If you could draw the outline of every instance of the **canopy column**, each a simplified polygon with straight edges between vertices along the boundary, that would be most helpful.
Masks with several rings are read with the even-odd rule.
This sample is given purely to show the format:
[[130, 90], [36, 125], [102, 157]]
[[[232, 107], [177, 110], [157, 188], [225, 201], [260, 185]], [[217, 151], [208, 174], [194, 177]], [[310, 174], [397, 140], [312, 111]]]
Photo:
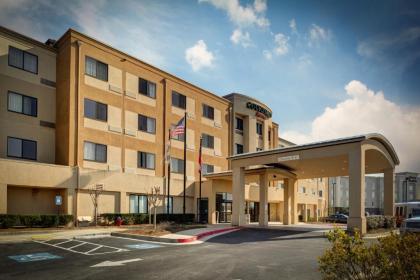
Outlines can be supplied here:
[[268, 225], [268, 180], [267, 175], [266, 173], [259, 175], [259, 226], [263, 227], [267, 227]]
[[245, 183], [244, 176], [245, 174], [244, 167], [234, 167], [232, 173], [233, 171], [232, 178], [232, 225], [237, 226], [241, 226], [246, 224], [245, 209]]
[[284, 181], [284, 203], [283, 224], [285, 225], [298, 223], [297, 222], [297, 180], [296, 180], [292, 178], [285, 178]]

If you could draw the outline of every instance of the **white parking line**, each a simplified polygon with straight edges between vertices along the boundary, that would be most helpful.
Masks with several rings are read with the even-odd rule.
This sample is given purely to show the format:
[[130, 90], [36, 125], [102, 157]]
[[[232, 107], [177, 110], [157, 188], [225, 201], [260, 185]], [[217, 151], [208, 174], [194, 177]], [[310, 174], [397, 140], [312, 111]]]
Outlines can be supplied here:
[[[78, 241], [73, 239], [69, 239], [69, 240], [61, 242], [60, 242], [56, 244], [47, 243], [52, 240], [41, 241], [37, 240], [33, 240], [34, 242], [42, 244], [65, 250], [75, 253], [86, 255], [100, 255], [104, 254], [122, 252], [129, 251], [128, 249], [124, 249], [105, 245], [98, 244], [90, 242], [82, 241]], [[85, 252], [81, 251], [74, 250], [73, 248], [75, 248], [86, 244], [93, 245], [96, 247]], [[58, 245], [63, 244], [64, 244], [71, 241], [80, 243], [76, 245], [68, 248], [60, 246]], [[108, 251], [96, 253], [94, 252], [101, 248], [110, 249], [110, 251]]]

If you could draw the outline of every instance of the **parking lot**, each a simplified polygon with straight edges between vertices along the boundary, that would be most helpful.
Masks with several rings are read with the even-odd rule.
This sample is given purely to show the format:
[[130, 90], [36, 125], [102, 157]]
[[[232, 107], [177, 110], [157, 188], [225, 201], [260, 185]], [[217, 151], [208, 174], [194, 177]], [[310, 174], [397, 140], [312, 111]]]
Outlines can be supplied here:
[[320, 278], [317, 268], [317, 257], [322, 254], [328, 244], [320, 232], [307, 232], [263, 229], [253, 229], [249, 228], [215, 237], [197, 245], [174, 245], [149, 242], [109, 236], [72, 239], [58, 239], [6, 244], [0, 244], [0, 279], [135, 279], [316, 279]]

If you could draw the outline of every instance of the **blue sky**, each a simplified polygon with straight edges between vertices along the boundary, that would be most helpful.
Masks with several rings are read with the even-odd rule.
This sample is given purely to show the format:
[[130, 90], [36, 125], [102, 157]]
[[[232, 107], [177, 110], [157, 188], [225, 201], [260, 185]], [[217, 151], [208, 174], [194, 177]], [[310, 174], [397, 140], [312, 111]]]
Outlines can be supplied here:
[[[264, 102], [273, 109], [273, 119], [280, 124], [280, 135], [298, 143], [379, 131], [391, 140], [402, 158], [402, 168], [420, 171], [420, 95], [420, 3], [415, 1], [248, 1], [226, 0], [156, 1], [98, 1], [6, 0], [0, 2], [0, 24], [45, 42], [47, 38], [59, 38], [70, 26], [219, 95], [238, 92], [252, 96]], [[375, 112], [373, 117], [365, 112]]]

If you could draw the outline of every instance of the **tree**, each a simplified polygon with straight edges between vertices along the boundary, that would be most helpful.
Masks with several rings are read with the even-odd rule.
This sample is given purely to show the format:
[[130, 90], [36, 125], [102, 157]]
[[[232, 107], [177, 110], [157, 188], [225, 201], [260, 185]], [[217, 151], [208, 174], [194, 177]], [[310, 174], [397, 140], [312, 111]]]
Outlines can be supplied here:
[[[158, 229], [157, 228], [157, 207], [159, 203], [160, 199], [160, 187], [158, 186], [154, 186], [148, 196], [148, 203], [153, 206], [154, 214], [153, 225], [154, 223], [154, 230]], [[149, 211], [149, 224], [151, 224], [151, 211]]]
[[93, 187], [94, 188], [89, 189], [89, 193], [91, 197], [94, 208], [94, 220], [95, 226], [97, 226], [98, 218], [98, 207], [99, 197], [103, 190], [103, 186], [102, 184], [98, 184]]

